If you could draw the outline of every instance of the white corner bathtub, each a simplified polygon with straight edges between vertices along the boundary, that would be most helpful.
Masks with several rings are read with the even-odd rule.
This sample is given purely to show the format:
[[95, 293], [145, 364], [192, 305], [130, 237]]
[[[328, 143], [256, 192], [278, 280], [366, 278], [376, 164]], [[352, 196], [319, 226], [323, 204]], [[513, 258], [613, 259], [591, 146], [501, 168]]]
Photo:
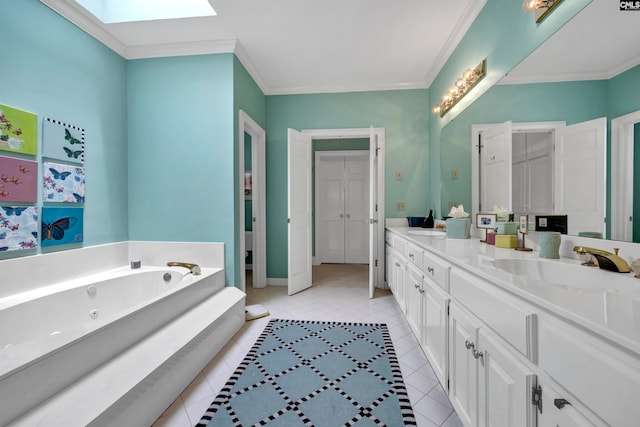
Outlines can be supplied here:
[[[219, 329], [215, 322], [232, 322], [216, 347], [224, 345], [244, 322], [244, 295], [236, 289], [224, 288], [224, 270], [220, 268], [202, 268], [202, 275], [195, 276], [182, 267], [144, 267], [137, 269], [123, 267], [0, 298], [0, 425], [109, 425], [109, 421], [96, 422], [100, 414], [108, 420], [114, 417], [108, 410], [117, 401], [117, 413], [125, 412], [127, 392], [137, 387], [146, 378], [158, 377], [158, 369], [176, 355], [186, 347], [194, 347], [188, 339], [194, 339], [207, 328]], [[81, 396], [83, 387], [97, 389], [84, 415], [78, 404], [74, 408], [65, 406], [64, 395], [74, 392]], [[177, 331], [180, 318], [188, 315], [194, 318], [188, 322], [192, 330]], [[144, 363], [126, 360], [126, 354], [137, 350]], [[126, 385], [112, 385], [118, 375], [123, 375]], [[205, 305], [228, 307], [216, 314]], [[142, 355], [141, 350], [146, 345], [150, 348], [148, 356]], [[227, 311], [232, 311], [231, 319], [223, 319]], [[171, 395], [164, 399], [170, 403], [177, 396]], [[185, 343], [175, 338], [185, 336]], [[207, 354], [203, 360], [211, 359], [213, 355]], [[139, 399], [139, 390], [132, 399]], [[203, 319], [199, 326], [195, 319]], [[131, 378], [140, 376], [140, 381]], [[168, 352], [165, 347], [174, 348]]]

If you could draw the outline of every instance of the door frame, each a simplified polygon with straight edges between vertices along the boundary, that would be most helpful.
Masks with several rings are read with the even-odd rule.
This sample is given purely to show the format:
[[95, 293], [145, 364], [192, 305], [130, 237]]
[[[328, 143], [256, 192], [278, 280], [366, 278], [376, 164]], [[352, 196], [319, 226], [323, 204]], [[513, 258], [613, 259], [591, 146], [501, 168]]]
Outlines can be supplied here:
[[246, 271], [244, 225], [245, 217], [244, 174], [244, 147], [245, 141], [244, 136], [245, 132], [251, 136], [252, 158], [252, 214], [253, 220], [252, 231], [253, 246], [252, 257], [252, 275], [254, 288], [262, 288], [267, 286], [266, 273], [266, 209], [265, 205], [266, 197], [265, 167], [266, 131], [252, 119], [247, 113], [240, 109], [238, 114], [239, 120], [238, 150], [239, 172], [238, 192], [239, 196], [239, 208], [238, 247], [238, 255], [240, 259], [240, 289], [246, 293]]
[[[471, 217], [472, 223], [475, 223], [476, 214], [479, 213], [480, 193], [478, 185], [474, 183], [479, 175], [479, 164], [480, 158], [477, 147], [477, 143], [480, 133], [485, 132], [495, 126], [501, 125], [501, 123], [492, 123], [488, 124], [474, 124], [471, 128], [471, 143], [472, 163], [471, 167], [472, 173], [472, 213]], [[542, 132], [549, 131], [553, 133], [555, 139], [555, 129], [566, 126], [566, 122], [562, 121], [548, 121], [546, 122], [530, 122], [512, 123], [512, 132]], [[512, 206], [505, 207], [511, 211]]]
[[611, 223], [609, 239], [633, 242], [633, 192], [634, 156], [634, 125], [640, 121], [640, 110], [610, 120], [611, 122], [611, 159], [610, 163], [611, 177], [611, 201], [610, 206], [615, 208], [610, 210]]
[[[385, 214], [384, 208], [385, 204], [384, 198], [385, 156], [385, 128], [351, 128], [329, 129], [312, 129], [302, 130], [302, 133], [309, 134], [313, 140], [365, 138], [369, 139], [369, 151], [378, 149], [376, 186], [377, 192], [377, 207], [376, 230], [377, 238], [374, 246], [376, 249], [374, 256], [377, 265], [370, 266], [370, 272], [373, 267], [374, 275], [374, 286], [378, 288], [384, 288], [384, 274], [379, 273], [384, 270], [384, 264], [385, 226], [384, 222]], [[375, 168], [370, 159], [369, 168]], [[370, 186], [373, 185], [370, 181]]]
[[[316, 151], [314, 157], [315, 176], [314, 191], [315, 195], [314, 200], [314, 238], [314, 248], [313, 265], [318, 265], [322, 263], [320, 255], [320, 245], [318, 237], [321, 233], [320, 221], [317, 220], [322, 209], [319, 197], [320, 179], [321, 175], [319, 166], [322, 162], [322, 157], [362, 157], [369, 161], [369, 155], [370, 151], [368, 150], [346, 150], [342, 151], [336, 150]], [[370, 182], [366, 190], [369, 191]]]

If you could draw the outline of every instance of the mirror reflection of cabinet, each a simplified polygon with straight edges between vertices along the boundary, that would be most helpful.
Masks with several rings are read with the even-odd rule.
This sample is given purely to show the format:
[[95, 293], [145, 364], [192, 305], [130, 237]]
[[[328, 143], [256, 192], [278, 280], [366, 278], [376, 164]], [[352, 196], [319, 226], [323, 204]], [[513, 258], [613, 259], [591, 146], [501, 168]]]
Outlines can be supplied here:
[[[472, 193], [473, 219], [476, 213], [490, 211], [495, 207], [504, 207], [517, 214], [559, 213], [569, 215], [569, 234], [577, 235], [581, 231], [605, 233], [606, 177], [605, 173], [606, 145], [606, 117], [567, 126], [562, 122], [513, 123], [472, 125]], [[522, 138], [531, 140], [531, 148], [522, 149]], [[531, 162], [525, 160], [530, 157]]]
[[525, 214], [541, 214], [553, 212], [553, 133], [549, 131], [529, 132], [513, 133], [512, 138], [512, 191], [513, 211]]

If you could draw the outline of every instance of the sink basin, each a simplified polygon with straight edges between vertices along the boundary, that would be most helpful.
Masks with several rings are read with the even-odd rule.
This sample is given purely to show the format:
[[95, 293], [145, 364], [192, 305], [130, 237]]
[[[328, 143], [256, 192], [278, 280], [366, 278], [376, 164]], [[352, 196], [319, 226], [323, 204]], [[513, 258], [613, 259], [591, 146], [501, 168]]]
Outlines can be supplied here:
[[631, 275], [623, 273], [618, 273], [602, 270], [596, 267], [589, 267], [583, 266], [578, 263], [572, 263], [557, 261], [517, 258], [519, 259], [498, 259], [493, 262], [494, 267], [514, 275], [525, 277], [529, 280], [539, 281], [549, 284], [584, 289], [602, 290], [615, 289], [640, 289], [640, 282], [635, 281]]
[[408, 234], [416, 235], [433, 236], [444, 236], [447, 234], [443, 231], [442, 231], [431, 229], [409, 229]]

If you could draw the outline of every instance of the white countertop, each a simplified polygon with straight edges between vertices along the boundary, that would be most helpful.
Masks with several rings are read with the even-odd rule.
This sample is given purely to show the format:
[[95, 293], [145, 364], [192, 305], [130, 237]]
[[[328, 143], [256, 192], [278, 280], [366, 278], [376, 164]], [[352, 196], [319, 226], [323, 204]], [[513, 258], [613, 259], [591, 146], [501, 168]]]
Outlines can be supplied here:
[[[571, 321], [609, 340], [622, 348], [632, 351], [636, 357], [640, 357], [640, 279], [635, 279], [632, 273], [619, 273], [588, 267], [579, 267], [590, 269], [588, 285], [583, 286], [544, 282], [524, 276], [512, 274], [494, 267], [493, 261], [497, 259], [512, 259], [517, 258], [540, 260], [539, 252], [521, 252], [482, 243], [477, 238], [467, 239], [449, 239], [444, 236], [427, 236], [408, 233], [409, 227], [387, 226], [388, 231], [398, 234], [428, 251], [444, 258], [453, 265], [485, 279], [497, 286], [517, 296], [558, 316]], [[567, 258], [556, 259], [543, 261], [580, 265], [578, 260]], [[614, 281], [618, 286], [611, 286]]]

